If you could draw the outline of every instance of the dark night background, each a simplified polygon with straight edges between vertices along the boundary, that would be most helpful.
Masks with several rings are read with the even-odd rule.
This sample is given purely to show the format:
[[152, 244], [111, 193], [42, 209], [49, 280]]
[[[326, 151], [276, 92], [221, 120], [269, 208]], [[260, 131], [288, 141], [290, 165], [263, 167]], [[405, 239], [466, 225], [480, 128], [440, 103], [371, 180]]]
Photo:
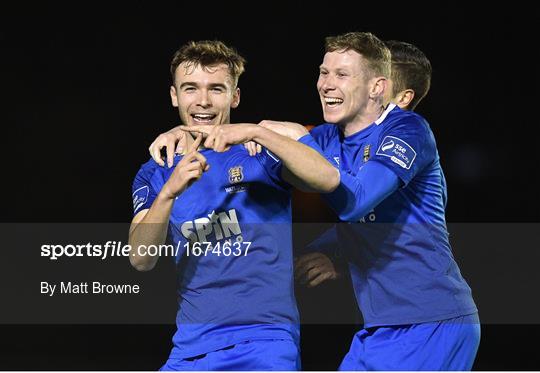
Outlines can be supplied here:
[[[231, 113], [233, 122], [257, 122], [264, 119], [288, 120], [308, 124], [321, 123], [322, 116], [315, 84], [323, 53], [323, 37], [350, 31], [371, 31], [382, 39], [406, 40], [420, 47], [430, 59], [434, 69], [431, 91], [417, 109], [432, 124], [448, 183], [449, 197], [447, 220], [452, 223], [539, 223], [537, 128], [538, 60], [534, 55], [538, 34], [534, 12], [516, 3], [476, 10], [465, 6], [439, 4], [402, 9], [388, 4], [366, 6], [362, 2], [303, 5], [293, 2], [286, 6], [255, 4], [248, 6], [203, 3], [151, 4], [142, 0], [123, 5], [20, 6], [16, 9], [3, 5], [0, 14], [1, 67], [0, 72], [1, 108], [0, 119], [4, 136], [1, 222], [129, 222], [131, 218], [131, 182], [140, 165], [148, 159], [147, 147], [158, 134], [179, 123], [169, 99], [169, 61], [175, 50], [187, 40], [220, 39], [236, 47], [249, 62], [239, 84], [242, 90], [241, 106]], [[0, 325], [0, 370], [155, 370], [165, 361], [175, 325]], [[482, 339], [475, 370], [539, 370], [540, 359], [530, 341], [540, 332], [540, 325], [483, 325]], [[333, 370], [339, 365], [357, 325], [304, 325], [302, 332], [303, 367], [307, 370]], [[296, 194], [295, 222], [323, 222], [334, 218], [316, 197]], [[345, 281], [310, 291], [299, 289], [299, 302], [330, 306], [321, 298], [333, 295], [333, 286], [349, 286]], [[339, 299], [337, 304], [352, 305], [351, 299]], [[536, 262], [523, 271], [534, 271]]]

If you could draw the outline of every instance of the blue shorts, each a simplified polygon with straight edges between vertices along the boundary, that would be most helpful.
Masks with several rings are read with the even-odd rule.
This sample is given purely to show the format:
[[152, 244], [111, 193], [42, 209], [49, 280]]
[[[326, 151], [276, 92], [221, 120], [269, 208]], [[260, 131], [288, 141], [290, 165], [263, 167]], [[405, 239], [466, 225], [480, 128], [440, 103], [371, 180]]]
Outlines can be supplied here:
[[441, 321], [397, 326], [366, 328], [355, 334], [349, 351], [340, 365], [339, 370], [351, 371], [358, 370], [374, 370], [395, 371], [399, 370], [414, 371], [423, 370], [436, 371], [471, 370], [478, 348], [480, 340], [480, 324], [477, 313]]
[[292, 340], [255, 340], [244, 342], [222, 349], [191, 358], [177, 359], [169, 358], [165, 364], [161, 367], [160, 371], [294, 371], [300, 369], [300, 358], [298, 346]]

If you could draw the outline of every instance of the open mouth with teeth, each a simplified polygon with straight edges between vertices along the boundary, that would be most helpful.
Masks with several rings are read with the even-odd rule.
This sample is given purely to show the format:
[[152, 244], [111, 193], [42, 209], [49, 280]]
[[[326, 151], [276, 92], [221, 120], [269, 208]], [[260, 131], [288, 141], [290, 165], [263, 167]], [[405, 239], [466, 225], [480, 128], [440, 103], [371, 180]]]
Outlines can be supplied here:
[[326, 97], [324, 97], [324, 100], [327, 106], [331, 107], [335, 107], [343, 103], [344, 100], [340, 98]]
[[191, 116], [193, 119], [195, 123], [205, 124], [209, 124], [215, 117], [216, 119], [216, 114], [191, 114]]

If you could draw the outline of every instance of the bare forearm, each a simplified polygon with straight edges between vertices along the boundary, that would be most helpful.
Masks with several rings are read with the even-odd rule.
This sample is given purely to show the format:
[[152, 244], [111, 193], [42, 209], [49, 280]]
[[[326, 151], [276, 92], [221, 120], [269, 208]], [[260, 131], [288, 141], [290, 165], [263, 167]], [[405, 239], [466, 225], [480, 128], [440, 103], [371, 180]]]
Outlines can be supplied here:
[[143, 246], [147, 247], [150, 245], [160, 245], [165, 243], [166, 239], [170, 214], [174, 202], [174, 198], [167, 197], [164, 193], [160, 193], [146, 214], [141, 221], [133, 225], [129, 237], [129, 243], [131, 247], [130, 260], [131, 264], [138, 270], [143, 271], [151, 270], [157, 262], [158, 256], [152, 256], [147, 254], [144, 250], [139, 250]]
[[312, 191], [321, 192], [332, 192], [339, 184], [339, 172], [320, 154], [315, 150], [310, 147], [292, 139], [260, 126], [258, 126], [253, 129], [253, 141], [257, 142], [268, 149], [280, 158], [287, 170], [296, 178], [304, 184], [302, 185]]

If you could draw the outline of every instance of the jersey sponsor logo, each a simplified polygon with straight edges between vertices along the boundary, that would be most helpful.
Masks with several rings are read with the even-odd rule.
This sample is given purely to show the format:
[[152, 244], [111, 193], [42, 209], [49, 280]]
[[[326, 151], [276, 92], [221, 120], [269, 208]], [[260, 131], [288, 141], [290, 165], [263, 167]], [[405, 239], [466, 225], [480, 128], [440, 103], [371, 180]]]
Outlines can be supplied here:
[[340, 162], [340, 157], [338, 156], [334, 156], [333, 158], [337, 165], [339, 166]]
[[238, 183], [242, 181], [244, 179], [243, 170], [242, 166], [234, 166], [236, 167], [232, 167], [228, 170], [229, 176], [229, 182], [232, 184]]
[[417, 153], [409, 144], [402, 140], [396, 137], [392, 136], [386, 136], [383, 140], [376, 153], [376, 155], [384, 156], [390, 158], [390, 160], [405, 169], [410, 169], [416, 157]]
[[250, 185], [244, 184], [240, 185], [235, 185], [227, 187], [225, 187], [225, 191], [230, 194], [233, 194], [247, 191], [247, 190], [249, 186]]
[[132, 196], [133, 198], [133, 202], [134, 212], [136, 212], [147, 202], [149, 194], [149, 187], [147, 186], [143, 186], [134, 191]]
[[181, 234], [187, 239], [192, 242], [201, 242], [218, 241], [224, 239], [228, 239], [234, 236], [236, 241], [240, 242], [243, 240], [241, 236], [242, 231], [238, 219], [236, 209], [229, 209], [231, 210], [217, 213], [214, 211], [204, 217], [199, 218], [192, 221], [187, 221], [181, 224]]

